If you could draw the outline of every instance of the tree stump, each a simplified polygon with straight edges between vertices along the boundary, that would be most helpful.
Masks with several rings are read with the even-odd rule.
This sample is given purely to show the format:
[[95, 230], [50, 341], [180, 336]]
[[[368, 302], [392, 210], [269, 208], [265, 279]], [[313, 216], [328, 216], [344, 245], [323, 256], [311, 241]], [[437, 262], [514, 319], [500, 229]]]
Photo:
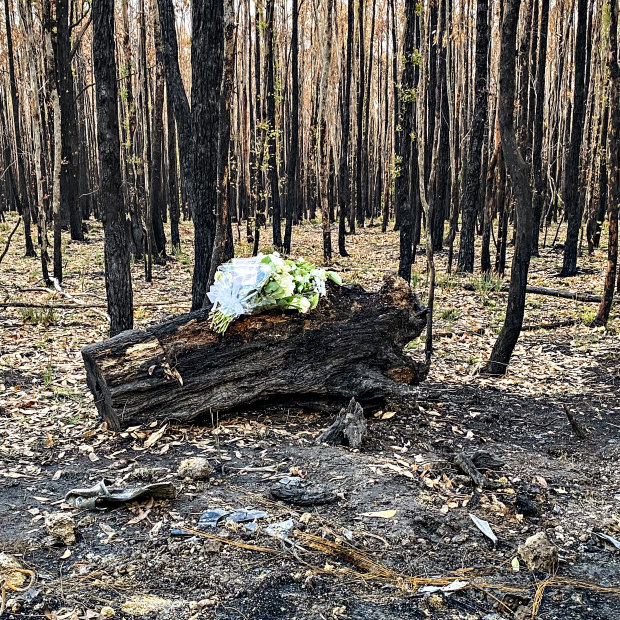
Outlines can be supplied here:
[[411, 400], [416, 394], [411, 386], [425, 378], [428, 367], [405, 354], [404, 347], [424, 330], [426, 312], [403, 279], [387, 274], [379, 292], [368, 292], [356, 285], [340, 286], [328, 285], [328, 295], [308, 314], [277, 311], [241, 318], [233, 323], [223, 335], [213, 333], [208, 324], [209, 308], [177, 317], [143, 331], [126, 331], [108, 340], [84, 347], [82, 351], [88, 383], [98, 410], [111, 429], [120, 430], [129, 426], [165, 420], [188, 422], [201, 418], [209, 420], [223, 412], [247, 411], [249, 407], [275, 406], [336, 410], [354, 397], [363, 406], [382, 406], [386, 401]]

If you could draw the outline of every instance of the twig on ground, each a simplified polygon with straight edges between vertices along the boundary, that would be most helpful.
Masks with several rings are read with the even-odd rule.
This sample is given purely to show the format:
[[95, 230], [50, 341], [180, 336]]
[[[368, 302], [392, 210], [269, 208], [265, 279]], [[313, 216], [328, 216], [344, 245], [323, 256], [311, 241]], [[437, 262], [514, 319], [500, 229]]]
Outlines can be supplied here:
[[0, 264], [8, 251], [12, 238], [17, 230], [21, 222], [21, 216], [20, 216], [15, 226], [9, 235], [4, 250], [0, 256]]

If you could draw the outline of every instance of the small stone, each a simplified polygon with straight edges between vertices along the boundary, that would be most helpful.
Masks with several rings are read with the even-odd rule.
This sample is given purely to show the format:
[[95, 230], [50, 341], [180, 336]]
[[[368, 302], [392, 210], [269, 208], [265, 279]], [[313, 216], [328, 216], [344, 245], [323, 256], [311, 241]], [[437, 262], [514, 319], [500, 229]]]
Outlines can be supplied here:
[[100, 616], [103, 618], [110, 618], [114, 617], [115, 613], [115, 611], [112, 607], [106, 606], [105, 606], [101, 608], [100, 612]]
[[18, 571], [23, 568], [16, 558], [6, 553], [0, 552], [0, 582], [7, 585], [12, 588], [21, 588], [26, 583], [27, 575]]
[[73, 545], [76, 541], [74, 521], [70, 515], [59, 512], [57, 513], [48, 514], [45, 519], [45, 526], [47, 531], [50, 536], [66, 545]]
[[207, 459], [200, 457], [194, 457], [183, 460], [180, 464], [177, 473], [179, 477], [185, 478], [189, 478], [193, 480], [207, 480], [211, 475], [213, 470]]
[[438, 594], [431, 594], [428, 600], [428, 604], [430, 608], [436, 610], [442, 610], [445, 606], [445, 602], [442, 596]]
[[558, 549], [549, 540], [544, 532], [540, 532], [528, 538], [523, 545], [519, 546], [518, 553], [523, 560], [530, 571], [539, 571], [548, 573], [552, 573], [556, 568], [558, 561]]

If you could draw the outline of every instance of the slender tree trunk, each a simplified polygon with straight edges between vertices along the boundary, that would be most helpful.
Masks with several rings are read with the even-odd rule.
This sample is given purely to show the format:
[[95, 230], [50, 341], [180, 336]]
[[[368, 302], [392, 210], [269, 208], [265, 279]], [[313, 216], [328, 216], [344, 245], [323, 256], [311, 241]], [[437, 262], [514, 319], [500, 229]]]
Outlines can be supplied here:
[[398, 122], [401, 130], [397, 132], [399, 169], [395, 181], [395, 204], [400, 216], [400, 253], [398, 274], [409, 283], [411, 280], [411, 271], [413, 260], [413, 184], [417, 182], [417, 169], [418, 163], [414, 157], [414, 142], [413, 137], [416, 130], [415, 120], [416, 96], [414, 85], [415, 66], [418, 61], [415, 53], [416, 33], [416, 15], [414, 2], [406, 3], [405, 17], [406, 21], [403, 51], [403, 68], [400, 88], [401, 94]]
[[287, 178], [286, 219], [284, 242], [284, 252], [290, 255], [293, 219], [297, 203], [299, 179], [299, 59], [299, 5], [298, 0], [293, 0], [292, 5], [291, 60], [291, 121], [289, 145], [289, 156], [287, 164]]
[[113, 336], [133, 326], [133, 303], [129, 253], [127, 241], [124, 203], [121, 191], [120, 145], [117, 101], [118, 97], [114, 37], [114, 0], [93, 0], [93, 62], [96, 85], [98, 145], [100, 180], [99, 186], [100, 202], [103, 209], [106, 294], [110, 319], [110, 335]]
[[484, 138], [485, 126], [488, 122], [488, 63], [490, 30], [488, 15], [489, 9], [488, 0], [478, 0], [476, 18], [476, 53], [475, 110], [470, 134], [468, 160], [466, 167], [466, 174], [463, 185], [463, 195], [461, 200], [462, 218], [458, 263], [457, 271], [472, 273], [474, 268], [474, 244], [476, 213], [476, 207], [481, 186], [481, 155]]
[[[23, 24], [26, 35], [26, 55], [28, 62], [28, 70], [30, 81], [30, 89], [34, 100], [30, 106], [31, 111], [32, 135], [34, 146], [34, 164], [36, 181], [35, 196], [38, 214], [37, 226], [39, 239], [42, 274], [46, 286], [50, 286], [52, 282], [49, 275], [48, 264], [49, 260], [47, 230], [47, 221], [45, 193], [42, 165], [42, 141], [43, 129], [40, 109], [38, 98], [37, 68], [35, 62], [37, 44], [35, 40], [32, 24], [31, 6], [27, 4], [20, 7], [20, 20]], [[45, 44], [47, 44], [47, 34], [51, 29], [49, 10], [49, 3], [44, 2], [42, 9], [42, 19], [45, 31]], [[47, 51], [53, 51], [45, 45], [45, 54], [46, 68], [49, 72]]]
[[341, 148], [339, 166], [339, 179], [340, 183], [339, 196], [339, 213], [338, 246], [340, 256], [349, 256], [345, 244], [345, 232], [346, 216], [349, 211], [350, 199], [350, 172], [348, 163], [350, 130], [350, 108], [352, 65], [352, 49], [354, 25], [354, 7], [352, 1], [347, 3], [347, 37], [345, 67], [345, 81], [342, 105]]
[[267, 139], [268, 159], [268, 175], [271, 193], [273, 243], [276, 249], [282, 249], [281, 223], [280, 194], [279, 187], [277, 140], [275, 80], [276, 76], [275, 53], [274, 47], [275, 41], [274, 20], [275, 0], [267, 0], [265, 15], [265, 28], [264, 32], [266, 47], [265, 51], [266, 103], [267, 120], [269, 127]]
[[549, 21], [549, 0], [541, 0], [541, 9], [540, 26], [538, 38], [538, 50], [535, 93], [535, 111], [533, 127], [532, 169], [534, 184], [533, 204], [534, 218], [534, 234], [532, 246], [532, 256], [539, 256], [539, 243], [540, 227], [545, 198], [545, 182], [542, 158], [542, 151], [544, 132], [545, 72], [546, 74], [548, 25]]
[[142, 181], [144, 201], [145, 222], [144, 253], [145, 281], [152, 282], [152, 272], [153, 252], [156, 248], [153, 231], [153, 209], [151, 180], [152, 176], [152, 160], [151, 133], [150, 112], [152, 108], [149, 96], [149, 72], [147, 62], [147, 48], [146, 25], [147, 14], [145, 0], [139, 0], [140, 21], [139, 36], [139, 87], [143, 142], [142, 147]]
[[20, 110], [15, 72], [13, 43], [9, 0], [4, 0], [5, 14], [6, 41], [9, 69], [10, 92], [13, 117], [18, 174], [18, 187], [17, 204], [24, 221], [25, 245], [25, 256], [34, 258], [36, 255], [32, 241], [31, 230], [31, 212], [27, 189], [26, 176], [19, 120], [19, 114]]
[[606, 325], [609, 317], [613, 300], [617, 269], [618, 257], [618, 225], [620, 201], [620, 158], [619, 154], [620, 144], [620, 69], [618, 61], [618, 24], [620, 20], [620, 9], [618, 1], [611, 3], [609, 14], [609, 48], [607, 52], [607, 69], [609, 73], [609, 119], [607, 143], [607, 162], [609, 174], [608, 179], [609, 227], [608, 257], [607, 268], [602, 299], [593, 325]]
[[213, 250], [215, 227], [215, 210], [218, 200], [217, 156], [219, 127], [218, 123], [223, 65], [224, 41], [223, 0], [195, 0], [192, 4], [192, 58], [196, 60], [192, 65], [192, 119], [194, 142], [193, 190], [194, 194], [194, 256], [195, 260], [192, 290], [192, 311], [202, 307], [208, 286], [210, 263]]
[[171, 242], [173, 251], [181, 251], [181, 246], [179, 228], [180, 212], [178, 175], [177, 134], [172, 99], [170, 95], [170, 90], [166, 87], [167, 103], [167, 145], [168, 167], [168, 187], [170, 219], [170, 228]]
[[56, 7], [57, 41], [56, 48], [56, 63], [58, 79], [62, 129], [62, 169], [60, 181], [61, 205], [61, 210], [69, 214], [70, 231], [71, 239], [80, 241], [84, 238], [82, 228], [82, 216], [79, 203], [78, 156], [78, 130], [73, 73], [71, 64], [72, 58], [70, 0], [58, 0]]
[[578, 187], [581, 149], [584, 128], [587, 87], [585, 80], [587, 17], [588, 0], [577, 0], [577, 27], [574, 50], [574, 82], [573, 111], [569, 147], [564, 175], [563, 199], [566, 211], [567, 227], [567, 234], [565, 243], [561, 276], [565, 277], [574, 275], [577, 271], [577, 261], [579, 232], [581, 227], [582, 213]]
[[365, 70], [365, 49], [364, 26], [364, 6], [365, 0], [358, 0], [358, 46], [359, 50], [358, 67], [357, 98], [356, 120], [357, 124], [356, 161], [356, 218], [358, 226], [364, 227], [365, 213], [365, 207], [363, 195], [362, 179], [363, 161], [363, 144], [364, 140], [363, 113]]
[[515, 93], [515, 60], [517, 29], [520, 0], [506, 0], [504, 4], [499, 71], [500, 71], [499, 122], [503, 151], [508, 175], [510, 179], [515, 206], [516, 234], [506, 317], [504, 324], [492, 351], [490, 358], [483, 371], [485, 374], [504, 375], [520, 333], [524, 315], [526, 290], [533, 231], [532, 199], [528, 168], [522, 156], [516, 137], [514, 123]]
[[[229, 182], [229, 169], [228, 156], [231, 127], [231, 106], [235, 60], [235, 45], [236, 25], [233, 4], [233, 0], [224, 0], [224, 25], [225, 31], [223, 76], [220, 97], [218, 159], [219, 195], [216, 222], [216, 230], [210, 267], [209, 284], [214, 282], [217, 267], [232, 258], [234, 254], [234, 246], [232, 236], [229, 229], [230, 211], [228, 186]], [[203, 305], [209, 303], [208, 297], [204, 297]]]
[[327, 131], [326, 111], [327, 81], [330, 70], [331, 62], [334, 0], [327, 0], [326, 24], [324, 37], [319, 92], [317, 144], [317, 150], [319, 154], [319, 160], [320, 197], [322, 224], [323, 256], [326, 262], [331, 260], [332, 256], [330, 219], [328, 196], [328, 180], [332, 173], [329, 167], [327, 148]]
[[151, 139], [151, 148], [150, 201], [152, 220], [153, 246], [155, 250], [155, 262], [165, 262], [166, 250], [166, 240], [163, 223], [163, 213], [164, 197], [162, 181], [162, 151], [164, 134], [163, 127], [164, 81], [163, 55], [161, 30], [157, 13], [153, 15], [154, 21], [155, 67], [154, 94]]
[[[169, 132], [169, 157], [174, 159], [176, 171], [176, 150], [178, 144], [178, 153], [184, 191], [195, 226], [195, 214], [197, 210], [193, 179], [194, 155], [194, 138], [192, 128], [192, 118], [189, 103], [182, 79], [179, 66], [177, 37], [172, 0], [158, 0], [159, 18], [162, 37], [162, 50], [168, 102], [169, 126], [173, 115], [176, 122], [177, 142], [170, 144], [170, 128]], [[178, 237], [175, 244], [175, 233], [173, 228], [171, 232], [173, 247], [181, 247]], [[171, 226], [174, 226], [174, 219], [171, 213]]]

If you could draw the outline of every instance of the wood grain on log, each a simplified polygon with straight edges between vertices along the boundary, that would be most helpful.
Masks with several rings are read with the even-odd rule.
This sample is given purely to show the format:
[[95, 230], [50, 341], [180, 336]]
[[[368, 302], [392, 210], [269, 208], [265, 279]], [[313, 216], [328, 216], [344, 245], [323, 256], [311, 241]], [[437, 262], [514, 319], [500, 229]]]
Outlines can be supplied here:
[[126, 331], [106, 341], [86, 346], [82, 351], [88, 383], [99, 411], [110, 428], [116, 430], [156, 420], [190, 421], [232, 410], [242, 411], [250, 407], [275, 404], [285, 407], [327, 406], [334, 411], [354, 397], [364, 405], [382, 404], [385, 400], [414, 397], [412, 385], [424, 379], [427, 368], [403, 353], [404, 346], [421, 333], [425, 325], [425, 311], [402, 278], [387, 275], [379, 292], [367, 292], [357, 285], [328, 287], [328, 296], [321, 301], [317, 309], [307, 314], [277, 311], [241, 318], [232, 324], [224, 335], [215, 334], [208, 325], [209, 308], [177, 317], [143, 331]]

